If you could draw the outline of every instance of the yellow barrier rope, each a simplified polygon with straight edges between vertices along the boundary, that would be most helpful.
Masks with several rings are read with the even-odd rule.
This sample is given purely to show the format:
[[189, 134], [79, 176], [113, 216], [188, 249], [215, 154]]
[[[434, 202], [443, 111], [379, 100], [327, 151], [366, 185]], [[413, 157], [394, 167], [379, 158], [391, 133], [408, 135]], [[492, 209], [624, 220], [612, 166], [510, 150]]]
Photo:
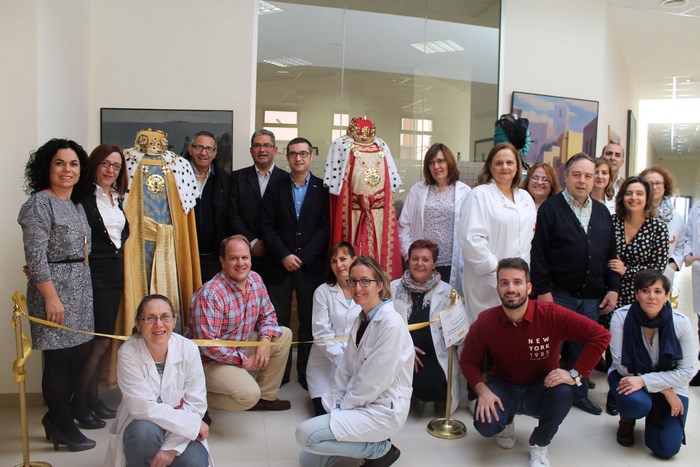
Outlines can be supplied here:
[[[212, 346], [225, 347], [249, 347], [266, 346], [289, 345], [321, 343], [326, 342], [347, 340], [348, 336], [337, 337], [319, 340], [303, 341], [296, 341], [289, 343], [254, 341], [211, 340], [192, 339], [192, 342], [201, 347], [208, 347]], [[25, 316], [32, 322], [73, 332], [125, 341], [129, 339], [129, 336], [112, 335], [79, 330], [75, 329], [43, 319], [30, 316], [26, 314], [26, 302], [24, 297], [21, 293], [16, 291], [13, 296], [13, 300], [18, 303], [15, 297], [18, 295], [24, 306], [19, 306], [19, 314]], [[427, 327], [434, 323], [439, 321], [439, 316], [430, 321], [408, 325], [409, 332]], [[25, 337], [31, 350], [31, 344], [28, 337], [23, 333], [23, 342]], [[25, 357], [22, 363], [28, 358], [28, 354], [25, 350]]]

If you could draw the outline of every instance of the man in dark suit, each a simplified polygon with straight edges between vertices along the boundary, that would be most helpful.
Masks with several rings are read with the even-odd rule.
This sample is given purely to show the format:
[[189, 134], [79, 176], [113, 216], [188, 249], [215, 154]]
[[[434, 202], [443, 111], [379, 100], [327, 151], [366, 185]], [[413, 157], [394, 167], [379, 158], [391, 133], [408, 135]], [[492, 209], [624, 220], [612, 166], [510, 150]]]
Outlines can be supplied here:
[[191, 138], [191, 143], [188, 147], [188, 159], [196, 176], [198, 192], [197, 201], [195, 208], [195, 217], [202, 283], [209, 281], [212, 277], [220, 271], [219, 256], [218, 252], [221, 241], [228, 236], [227, 221], [227, 210], [229, 194], [229, 175], [215, 163], [217, 152], [217, 141], [215, 135], [208, 131], [199, 131]]
[[274, 165], [274, 157], [278, 150], [276, 146], [275, 135], [269, 130], [261, 129], [252, 134], [250, 151], [254, 164], [248, 167], [234, 171], [231, 176], [228, 218], [229, 228], [233, 234], [239, 234], [245, 236], [252, 245], [252, 269], [265, 278], [264, 267], [265, 243], [262, 237], [260, 228], [259, 215], [262, 198], [270, 181], [287, 177], [288, 173]]
[[[295, 138], [287, 144], [286, 154], [292, 175], [271, 182], [264, 197], [260, 217], [262, 234], [268, 254], [265, 260], [265, 282], [280, 325], [290, 327], [292, 295], [296, 291], [297, 306], [299, 322], [298, 339], [302, 341], [312, 340], [311, 320], [314, 291], [323, 281], [330, 232], [329, 195], [321, 179], [311, 174], [310, 167], [314, 157], [312, 144], [304, 138]], [[297, 370], [300, 384], [306, 389], [306, 365], [310, 349], [309, 343], [298, 346], [297, 361]], [[289, 361], [283, 382], [288, 381], [290, 365]]]

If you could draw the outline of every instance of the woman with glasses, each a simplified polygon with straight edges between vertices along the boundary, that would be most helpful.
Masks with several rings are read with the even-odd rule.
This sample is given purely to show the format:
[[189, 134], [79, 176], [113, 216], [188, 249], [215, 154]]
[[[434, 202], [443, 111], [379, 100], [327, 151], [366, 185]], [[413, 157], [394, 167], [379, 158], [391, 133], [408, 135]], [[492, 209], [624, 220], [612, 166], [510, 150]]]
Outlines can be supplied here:
[[672, 197], [677, 194], [677, 188], [674, 176], [667, 170], [658, 166], [653, 166], [642, 171], [639, 176], [646, 178], [652, 189], [652, 197], [651, 202], [654, 215], [660, 219], [666, 224], [669, 234], [669, 259], [663, 274], [673, 283], [675, 273], [683, 266], [683, 252], [685, 245], [685, 224], [682, 216], [675, 211]]
[[[439, 253], [439, 246], [429, 240], [422, 239], [414, 241], [409, 248], [408, 270], [404, 274], [402, 278], [392, 281], [391, 285], [395, 308], [411, 324], [430, 322], [438, 317], [440, 313], [450, 306], [450, 295], [452, 288], [441, 280], [435, 266]], [[444, 406], [447, 393], [447, 377], [448, 353], [442, 333], [442, 325], [436, 321], [429, 326], [412, 331], [411, 335], [415, 351], [413, 383], [413, 396], [422, 401], [433, 401], [437, 407]], [[460, 387], [459, 382], [459, 372], [454, 372], [452, 376], [451, 397], [451, 412], [455, 411], [459, 404]]]
[[352, 326], [345, 351], [336, 370], [331, 392], [323, 395], [322, 403], [328, 413], [302, 422], [296, 429], [296, 438], [301, 448], [300, 461], [303, 466], [328, 466], [336, 464], [343, 457], [365, 459], [364, 465], [385, 466], [393, 464], [401, 454], [389, 439], [401, 430], [407, 418], [410, 405], [412, 375], [415, 351], [405, 321], [393, 307], [388, 276], [374, 259], [360, 256], [350, 267], [347, 283], [351, 290], [353, 299], [362, 311]]
[[[31, 154], [25, 170], [26, 190], [31, 196], [21, 207], [17, 222], [22, 226], [24, 249], [28, 275], [27, 294], [28, 311], [31, 316], [82, 331], [93, 331], [93, 314], [92, 291], [88, 259], [91, 231], [82, 206], [78, 202], [94, 190], [86, 151], [74, 141], [62, 139], [52, 139]], [[93, 448], [96, 443], [83, 435], [74, 423], [74, 412], [70, 402], [78, 378], [90, 349], [91, 336], [31, 322], [32, 347], [43, 352], [44, 364], [42, 376], [42, 394], [48, 410], [42, 420], [47, 440], [51, 440], [56, 450], [62, 445], [67, 445], [70, 451], [80, 451]]]
[[207, 408], [207, 396], [203, 368], [198, 348], [193, 342], [172, 332], [178, 318], [169, 299], [161, 295], [151, 295], [143, 298], [136, 310], [135, 326], [132, 337], [120, 347], [118, 357], [118, 383], [122, 396], [116, 419], [110, 429], [109, 444], [104, 465], [125, 466], [161, 465], [184, 466], [205, 466], [211, 464], [207, 445], [208, 425], [202, 421]]
[[682, 313], [673, 310], [669, 301], [671, 282], [659, 270], [642, 270], [636, 276], [634, 283], [636, 299], [633, 304], [617, 309], [611, 323], [611, 339], [610, 346], [613, 363], [608, 375], [608, 382], [617, 401], [620, 418], [616, 439], [621, 446], [630, 447], [635, 443], [634, 428], [637, 419], [645, 418], [644, 437], [645, 444], [657, 458], [668, 459], [677, 454], [685, 440], [684, 428], [688, 413], [689, 382], [693, 376], [697, 351], [696, 338], [689, 318]]
[[[103, 144], [94, 149], [88, 159], [90, 169], [94, 176], [95, 192], [86, 196], [81, 200], [91, 231], [92, 245], [89, 257], [93, 296], [94, 329], [97, 333], [114, 334], [117, 314], [124, 285], [123, 246], [129, 234], [128, 225], [121, 207], [121, 198], [126, 191], [128, 182], [123, 152], [117, 145]], [[92, 341], [90, 354], [85, 363], [73, 400], [74, 415], [82, 429], [97, 429], [105, 426], [103, 419], [110, 419], [116, 417], [116, 412], [105, 405], [98, 395], [98, 378], [100, 362], [112, 343], [109, 338], [96, 336]]]
[[412, 186], [404, 203], [399, 219], [399, 237], [401, 244], [401, 253], [404, 261], [408, 261], [409, 246], [416, 240], [427, 239], [441, 246], [436, 268], [442, 281], [455, 285], [460, 294], [462, 289], [461, 278], [463, 263], [462, 252], [458, 242], [456, 229], [459, 219], [459, 210], [465, 197], [470, 190], [469, 186], [458, 180], [460, 175], [454, 155], [448, 147], [441, 143], [435, 143], [427, 151], [424, 158], [423, 169], [424, 181], [418, 182]]
[[342, 357], [347, 344], [347, 340], [327, 340], [348, 335], [352, 325], [361, 310], [352, 297], [352, 291], [347, 282], [350, 266], [356, 258], [354, 248], [348, 243], [343, 241], [333, 245], [329, 248], [330, 268], [327, 281], [316, 289], [313, 298], [312, 321], [311, 325], [314, 342], [311, 348], [306, 373], [309, 394], [313, 402], [315, 415], [327, 414], [321, 402], [321, 395], [331, 392], [334, 373]]
[[552, 167], [547, 163], [537, 163], [532, 166], [520, 187], [524, 189], [532, 196], [536, 209], [539, 210], [540, 205], [548, 198], [560, 192], [561, 188], [557, 177]]
[[471, 190], [465, 198], [460, 211], [459, 240], [464, 258], [463, 288], [470, 322], [474, 322], [482, 311], [501, 304], [496, 288], [496, 267], [500, 259], [511, 257], [520, 257], [529, 263], [531, 244], [534, 233], [537, 212], [532, 198], [527, 191], [519, 188], [521, 182], [522, 166], [521, 158], [516, 148], [508, 143], [499, 143], [492, 148], [477, 179], [477, 186]]
[[606, 159], [601, 157], [594, 160], [595, 164], [594, 183], [593, 189], [590, 195], [592, 199], [596, 200], [604, 204], [608, 209], [612, 216], [615, 212], [614, 191], [613, 184], [613, 180], [611, 175], [612, 169], [610, 162]]

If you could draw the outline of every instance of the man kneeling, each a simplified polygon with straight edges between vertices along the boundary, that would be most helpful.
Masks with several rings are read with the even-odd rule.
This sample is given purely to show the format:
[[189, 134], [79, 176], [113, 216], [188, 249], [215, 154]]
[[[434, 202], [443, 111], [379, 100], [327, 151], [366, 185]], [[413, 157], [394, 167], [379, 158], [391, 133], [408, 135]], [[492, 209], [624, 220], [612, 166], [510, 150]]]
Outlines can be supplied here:
[[[589, 375], [609, 342], [611, 336], [603, 327], [591, 320], [554, 303], [527, 299], [532, 290], [528, 264], [520, 258], [508, 258], [500, 261], [497, 270], [497, 289], [502, 305], [482, 312], [470, 328], [466, 337], [460, 361], [462, 372], [478, 396], [474, 417], [474, 426], [479, 433], [487, 437], [495, 436], [498, 446], [508, 449], [515, 446], [514, 417], [517, 412], [539, 418], [539, 423], [530, 437], [530, 466], [549, 466], [547, 448], [571, 407], [573, 398], [573, 385], [581, 385], [581, 378]], [[571, 372], [558, 368], [559, 348], [562, 341], [584, 342], [584, 348]], [[493, 358], [493, 366], [486, 382], [482, 377], [480, 366], [487, 354]]]
[[[291, 335], [290, 329], [278, 326], [276, 315], [261, 277], [251, 270], [251, 248], [247, 239], [239, 234], [223, 239], [220, 249], [220, 261], [223, 269], [196, 292], [190, 303], [190, 321], [185, 336], [194, 339], [203, 339], [270, 342], [274, 344], [251, 347], [226, 347], [220, 346], [200, 347], [204, 368], [210, 408], [224, 410], [289, 410], [290, 401], [276, 399], [290, 349]], [[248, 371], [258, 371], [256, 379]]]

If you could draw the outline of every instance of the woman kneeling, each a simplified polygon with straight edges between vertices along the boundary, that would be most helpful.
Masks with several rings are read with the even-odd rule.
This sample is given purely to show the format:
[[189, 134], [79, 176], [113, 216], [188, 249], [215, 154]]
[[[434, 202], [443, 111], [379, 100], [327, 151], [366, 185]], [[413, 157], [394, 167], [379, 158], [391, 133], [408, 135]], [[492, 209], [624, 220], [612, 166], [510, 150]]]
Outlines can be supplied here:
[[624, 446], [633, 446], [635, 420], [645, 418], [645, 444], [657, 457], [667, 459], [678, 453], [681, 443], [685, 444], [684, 427], [688, 409], [688, 383], [693, 376], [697, 347], [690, 320], [682, 313], [673, 311], [669, 301], [671, 282], [658, 270], [644, 270], [637, 273], [634, 283], [636, 299], [632, 304], [617, 310], [611, 322], [611, 348], [613, 363], [608, 376], [609, 385], [617, 400], [620, 420], [617, 436], [618, 443]]

